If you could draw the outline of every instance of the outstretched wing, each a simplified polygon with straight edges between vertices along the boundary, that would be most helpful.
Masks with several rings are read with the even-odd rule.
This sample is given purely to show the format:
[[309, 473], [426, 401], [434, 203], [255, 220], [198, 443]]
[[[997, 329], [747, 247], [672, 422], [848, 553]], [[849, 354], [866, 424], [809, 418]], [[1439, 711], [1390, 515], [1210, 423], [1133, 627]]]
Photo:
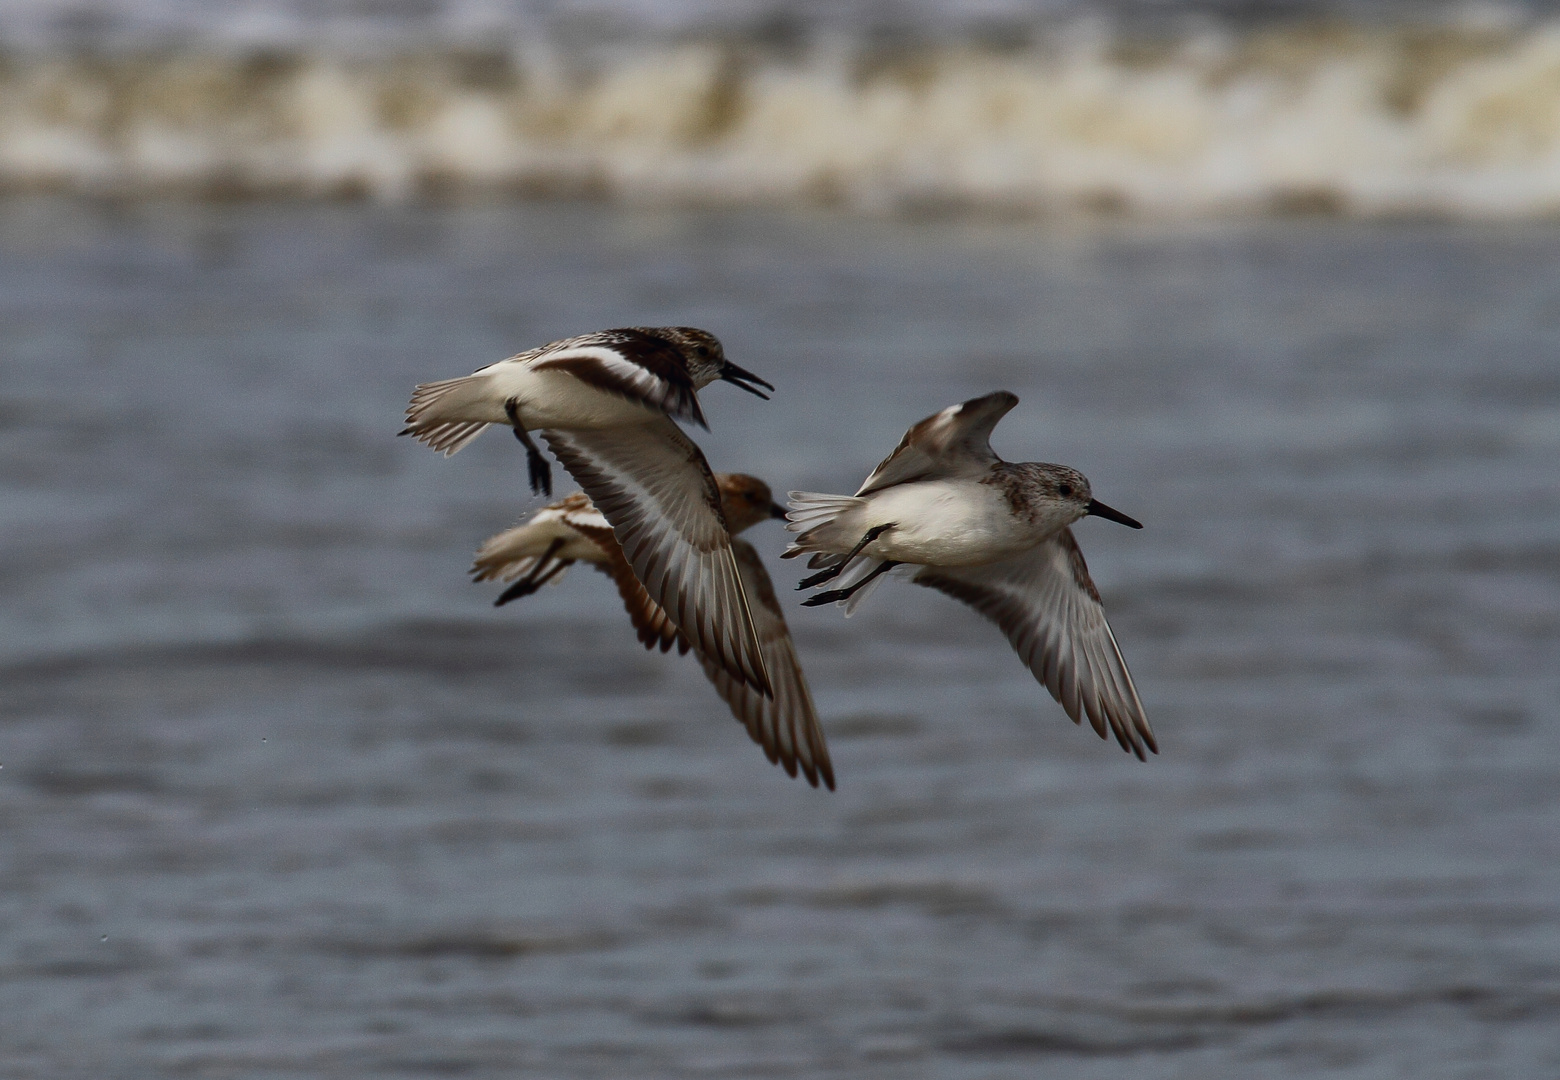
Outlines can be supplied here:
[[605, 561], [594, 565], [612, 578], [640, 642], [648, 649], [658, 648], [664, 653], [676, 645], [680, 654], [688, 653], [691, 645], [662, 607], [651, 598], [627, 561], [611, 527], [603, 519], [600, 526], [576, 525], [576, 529], [601, 548]]
[[[800, 771], [815, 788], [821, 780], [831, 791], [836, 786], [825, 739], [772, 583], [756, 550], [745, 541], [733, 538], [732, 549], [750, 604], [758, 637], [776, 696], [766, 698], [705, 654], [697, 654], [707, 677], [771, 762], [779, 764], [793, 777]], [[586, 527], [579, 530], [600, 546], [606, 561], [595, 565], [612, 577], [642, 644], [668, 652], [674, 643], [683, 654], [691, 647], [663, 608], [652, 599], [630, 567], [611, 529]]]
[[772, 763], [780, 763], [793, 778], [799, 768], [814, 788], [822, 781], [831, 791], [836, 785], [825, 738], [784, 617], [770, 578], [756, 550], [744, 540], [733, 540], [733, 549], [752, 608], [756, 628], [774, 690], [773, 698], [763, 697], [703, 654], [699, 657], [708, 678]]
[[[815, 788], [822, 781], [831, 791], [836, 786], [824, 735], [771, 581], [756, 550], [743, 540], [732, 540], [732, 551], [753, 615], [755, 628], [776, 696], [766, 697], [702, 653], [698, 656], [708, 678], [772, 763], [780, 764], [793, 777], [800, 771]], [[543, 510], [521, 530], [548, 516], [565, 519], [570, 530], [596, 549], [599, 557], [580, 556], [612, 578], [638, 636], [646, 648], [669, 652], [674, 643], [682, 654], [692, 647], [662, 606], [653, 600], [626, 559], [612, 529], [582, 492]], [[504, 572], [530, 568], [532, 578], [548, 567], [537, 561], [548, 557], [534, 554], [522, 559], [492, 560], [482, 577], [498, 577]], [[483, 550], [495, 547], [517, 529], [491, 539]]]
[[1066, 529], [1031, 551], [999, 562], [973, 567], [924, 567], [911, 580], [962, 600], [999, 625], [1022, 660], [1077, 724], [1086, 716], [1102, 739], [1109, 729], [1123, 748], [1144, 760], [1146, 749], [1157, 753], [1157, 745], [1134, 684], [1107, 621], [1100, 598], [1071, 531]]
[[998, 459], [989, 446], [990, 435], [997, 422], [1019, 402], [1017, 396], [1004, 390], [949, 407], [920, 421], [909, 429], [891, 455], [878, 465], [856, 494], [861, 496], [886, 487], [914, 481], [980, 474]]
[[602, 429], [544, 430], [542, 436], [613, 528], [624, 555], [651, 598], [664, 609], [697, 650], [718, 662], [722, 668], [767, 696], [773, 693], [736, 563], [716, 484], [703, 454], [670, 419], [660, 415], [640, 425]]

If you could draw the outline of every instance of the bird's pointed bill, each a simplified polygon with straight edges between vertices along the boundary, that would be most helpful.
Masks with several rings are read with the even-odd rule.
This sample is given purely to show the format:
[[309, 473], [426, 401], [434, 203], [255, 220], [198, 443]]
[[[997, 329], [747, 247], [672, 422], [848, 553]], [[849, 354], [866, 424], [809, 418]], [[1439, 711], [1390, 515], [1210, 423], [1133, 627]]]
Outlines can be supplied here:
[[721, 372], [719, 379], [732, 383], [765, 400], [769, 399], [767, 394], [763, 393], [758, 387], [762, 387], [773, 392], [775, 387], [763, 379], [727, 361]]
[[1142, 529], [1143, 525], [1134, 519], [1096, 500], [1091, 500], [1086, 510], [1086, 515], [1098, 516], [1134, 529]]

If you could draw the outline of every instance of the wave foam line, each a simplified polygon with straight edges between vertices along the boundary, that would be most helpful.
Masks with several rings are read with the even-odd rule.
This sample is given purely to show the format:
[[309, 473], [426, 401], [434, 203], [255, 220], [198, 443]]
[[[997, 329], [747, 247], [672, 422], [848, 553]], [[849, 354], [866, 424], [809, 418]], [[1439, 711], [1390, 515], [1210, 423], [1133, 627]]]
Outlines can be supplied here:
[[1075, 35], [1020, 54], [952, 45], [885, 57], [826, 49], [789, 61], [742, 45], [658, 47], [586, 70], [465, 52], [369, 59], [297, 54], [256, 57], [12, 58], [0, 64], [0, 189], [113, 193], [364, 195], [389, 199], [453, 191], [592, 194], [628, 200], [746, 204], [820, 202], [873, 211], [972, 205], [1040, 213], [1081, 207], [1150, 214], [1222, 214], [1304, 209], [1363, 215], [1423, 213], [1481, 217], [1522, 217], [1560, 212], [1560, 29], [1558, 25], [1519, 32], [1290, 30], [1234, 39], [1210, 35], [1136, 53], [1102, 38]]

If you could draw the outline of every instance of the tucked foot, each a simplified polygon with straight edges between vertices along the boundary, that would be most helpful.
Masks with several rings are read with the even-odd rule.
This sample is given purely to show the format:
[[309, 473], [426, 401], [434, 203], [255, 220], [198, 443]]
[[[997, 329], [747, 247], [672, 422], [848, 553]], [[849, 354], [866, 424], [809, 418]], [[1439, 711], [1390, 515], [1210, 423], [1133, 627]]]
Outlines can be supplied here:
[[[887, 523], [869, 529], [858, 544], [838, 563], [800, 581], [797, 586], [798, 590], [815, 587], [838, 576], [864, 548], [888, 530], [894, 527], [896, 523]], [[814, 606], [813, 601], [808, 601], [803, 606]], [[819, 599], [819, 603], [826, 602]]]
[[494, 602], [495, 607], [502, 606], [513, 600], [532, 594], [570, 565], [573, 560], [563, 560], [553, 561], [553, 556], [564, 544], [564, 540], [560, 538], [553, 540], [546, 551], [536, 562], [529, 573], [509, 586]]
[[815, 574], [809, 576], [799, 581], [796, 587], [799, 591], [815, 587], [824, 583], [839, 575], [849, 560], [846, 559]]
[[900, 564], [893, 561], [884, 561], [860, 581], [846, 589], [829, 590], [809, 598], [803, 602], [802, 606], [814, 607], [847, 600], [878, 577]]
[[511, 423], [515, 436], [525, 448], [527, 453], [528, 477], [533, 494], [542, 494], [548, 497], [552, 496], [551, 468], [549, 464], [530, 437], [519, 417], [517, 402], [513, 398], [505, 403], [505, 412]]
[[849, 598], [850, 592], [848, 590], [829, 590], [810, 597], [802, 601], [802, 606], [809, 607], [821, 606]]
[[502, 606], [513, 600], [527, 596], [537, 591], [565, 569], [571, 563], [567, 561], [559, 561], [546, 573], [539, 577], [531, 575], [514, 583], [494, 601], [494, 606]]
[[551, 472], [549, 464], [535, 446], [527, 446], [528, 477], [533, 494], [539, 494], [550, 498], [552, 494]]

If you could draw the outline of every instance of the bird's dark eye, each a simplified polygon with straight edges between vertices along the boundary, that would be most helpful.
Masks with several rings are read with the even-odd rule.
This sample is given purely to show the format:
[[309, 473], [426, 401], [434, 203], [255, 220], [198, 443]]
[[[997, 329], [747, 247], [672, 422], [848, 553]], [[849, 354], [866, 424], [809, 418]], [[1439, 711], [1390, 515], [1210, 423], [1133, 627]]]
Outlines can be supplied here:
[[1074, 491], [1073, 487], [1069, 484], [1064, 483], [1059, 486], [1058, 491], [1059, 495], [1064, 498], [1069, 498], [1073, 495]]

